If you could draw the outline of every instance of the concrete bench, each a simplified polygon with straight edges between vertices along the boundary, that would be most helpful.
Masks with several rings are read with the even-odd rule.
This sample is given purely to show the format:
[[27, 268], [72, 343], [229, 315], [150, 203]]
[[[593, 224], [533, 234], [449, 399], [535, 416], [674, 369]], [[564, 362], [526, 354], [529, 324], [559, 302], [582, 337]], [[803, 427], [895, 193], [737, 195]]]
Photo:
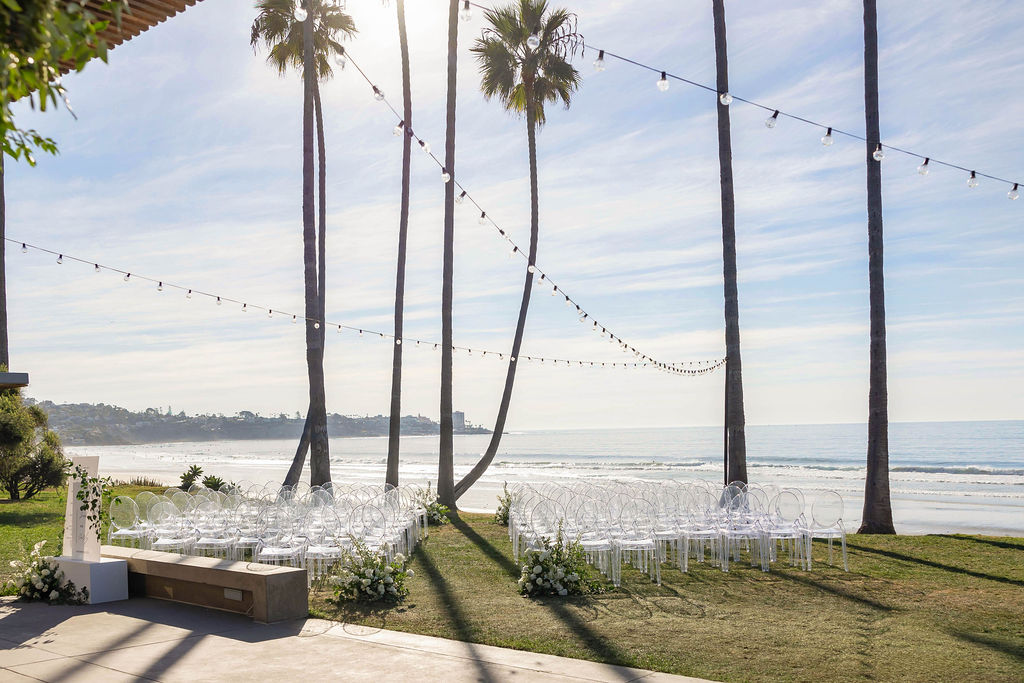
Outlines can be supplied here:
[[134, 597], [151, 597], [248, 615], [261, 623], [308, 617], [308, 594], [306, 570], [288, 567], [183, 555], [115, 546], [104, 545], [100, 548], [102, 557], [126, 560], [128, 567], [129, 594]]

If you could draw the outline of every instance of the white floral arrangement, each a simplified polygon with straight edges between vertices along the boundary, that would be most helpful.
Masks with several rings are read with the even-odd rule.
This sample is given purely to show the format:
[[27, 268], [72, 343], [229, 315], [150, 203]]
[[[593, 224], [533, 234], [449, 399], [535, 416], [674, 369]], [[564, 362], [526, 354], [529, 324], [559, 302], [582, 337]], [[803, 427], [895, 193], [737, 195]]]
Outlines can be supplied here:
[[520, 594], [528, 596], [564, 596], [600, 592], [602, 588], [600, 583], [592, 579], [590, 569], [583, 549], [579, 542], [565, 542], [560, 528], [556, 540], [544, 539], [540, 548], [528, 550], [525, 555], [518, 584]]
[[339, 603], [352, 600], [372, 602], [381, 600], [400, 601], [408, 595], [409, 591], [406, 585], [406, 580], [414, 575], [413, 569], [407, 568], [407, 558], [399, 552], [389, 561], [383, 553], [373, 552], [363, 544], [357, 541], [352, 551], [347, 551], [329, 581], [335, 592], [334, 602]]
[[19, 575], [7, 584], [7, 592], [14, 592], [22, 599], [30, 601], [45, 601], [51, 604], [82, 604], [88, 601], [88, 588], [78, 590], [74, 583], [68, 581], [54, 557], [50, 556], [43, 556], [41, 552], [46, 543], [45, 540], [35, 544], [27, 560], [15, 560], [10, 562], [10, 566], [18, 570]]

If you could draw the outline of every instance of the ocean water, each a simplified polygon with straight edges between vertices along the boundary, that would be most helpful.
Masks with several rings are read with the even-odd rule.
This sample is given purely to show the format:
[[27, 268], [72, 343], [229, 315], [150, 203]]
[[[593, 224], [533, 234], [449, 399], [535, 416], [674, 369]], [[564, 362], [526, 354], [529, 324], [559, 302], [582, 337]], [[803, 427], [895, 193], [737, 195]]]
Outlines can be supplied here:
[[[1024, 421], [897, 423], [890, 424], [890, 479], [895, 525], [900, 533], [981, 533], [1024, 536]], [[569, 481], [577, 478], [722, 481], [722, 431], [720, 427], [685, 428], [533, 431], [508, 433], [503, 437], [500, 450], [487, 474], [460, 500], [461, 508], [481, 510], [493, 509], [503, 482]], [[747, 426], [748, 472], [749, 481], [803, 489], [809, 504], [815, 491], [836, 490], [845, 498], [844, 523], [855, 531], [861, 517], [867, 427], [863, 424]], [[173, 485], [184, 468], [194, 463], [228, 480], [258, 482], [281, 481], [291, 461], [296, 443], [282, 440], [228, 441], [68, 448], [69, 454], [101, 455], [101, 472], [120, 478], [144, 474]], [[332, 475], [336, 481], [382, 482], [387, 449], [386, 437], [331, 439]], [[436, 482], [438, 440], [436, 436], [402, 438], [401, 481]], [[488, 443], [489, 435], [468, 435], [455, 438], [456, 478], [470, 469]]]

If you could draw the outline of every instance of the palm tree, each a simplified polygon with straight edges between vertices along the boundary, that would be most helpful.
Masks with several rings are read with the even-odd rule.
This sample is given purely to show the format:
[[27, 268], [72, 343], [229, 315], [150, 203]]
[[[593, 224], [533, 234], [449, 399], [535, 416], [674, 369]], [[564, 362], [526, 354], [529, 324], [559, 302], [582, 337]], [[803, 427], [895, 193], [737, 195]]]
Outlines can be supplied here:
[[[305, 455], [305, 442], [311, 450], [311, 483], [315, 485], [330, 481], [330, 468], [323, 364], [324, 326], [316, 321], [324, 321], [325, 298], [326, 159], [319, 82], [333, 76], [329, 57], [343, 54], [344, 49], [336, 38], [354, 35], [356, 31], [352, 18], [335, 5], [318, 0], [303, 0], [300, 10], [289, 0], [258, 0], [259, 13], [252, 26], [250, 44], [255, 48], [262, 44], [268, 49], [268, 60], [283, 76], [289, 67], [300, 70], [304, 80], [303, 123], [303, 227], [307, 373], [309, 381], [309, 410], [303, 437], [287, 479], [297, 480]], [[319, 157], [319, 244], [315, 227], [313, 130], [316, 126]]]
[[[719, 98], [717, 102], [721, 197], [726, 340], [727, 363], [726, 368], [726, 396], [725, 433], [727, 454], [726, 483], [733, 481], [747, 481], [745, 454], [745, 427], [740, 348], [735, 222], [735, 208], [732, 164], [730, 108]], [[728, 60], [724, 0], [713, 0], [713, 11], [716, 54], [717, 90], [721, 96], [728, 92]]]
[[408, 227], [410, 187], [412, 113], [410, 64], [405, 17], [404, 0], [397, 0], [397, 13], [402, 65], [403, 93], [403, 125], [401, 129], [403, 142], [402, 182], [396, 284], [394, 333], [396, 342], [394, 346], [388, 453], [386, 472], [386, 483], [397, 487], [399, 478], [399, 456], [401, 413], [402, 353], [403, 323], [407, 235]]
[[6, 261], [5, 253], [6, 241], [5, 211], [6, 213], [5, 194], [4, 161], [5, 153], [0, 149], [0, 366], [10, 368], [8, 332], [6, 285], [5, 265]]
[[882, 198], [881, 193], [881, 163], [873, 157], [880, 144], [880, 123], [878, 87], [878, 46], [876, 0], [864, 0], [864, 46], [867, 184], [868, 206], [869, 293], [870, 315], [870, 357], [868, 438], [865, 495], [861, 527], [857, 533], [877, 533], [894, 534], [889, 485], [886, 336], [884, 290]]
[[454, 487], [454, 445], [452, 407], [452, 339], [453, 335], [452, 324], [454, 250], [454, 190], [456, 182], [455, 167], [455, 137], [459, 0], [449, 0], [445, 162], [445, 169], [452, 178], [445, 184], [442, 283], [442, 347], [440, 389], [440, 430], [438, 480], [437, 491], [439, 501], [454, 511], [456, 499]]
[[536, 138], [537, 128], [546, 123], [545, 104], [561, 102], [567, 109], [580, 82], [580, 75], [568, 60], [583, 40], [576, 31], [575, 16], [563, 9], [549, 10], [546, 0], [521, 0], [505, 7], [484, 11], [488, 26], [472, 48], [482, 72], [481, 88], [486, 99], [497, 97], [507, 110], [526, 116], [531, 190], [531, 232], [528, 263], [520, 309], [502, 396], [491, 439], [481, 459], [455, 488], [456, 500], [477, 481], [493, 460], [502, 436], [511, 398], [533, 284], [533, 268], [536, 262], [539, 230], [539, 207]]

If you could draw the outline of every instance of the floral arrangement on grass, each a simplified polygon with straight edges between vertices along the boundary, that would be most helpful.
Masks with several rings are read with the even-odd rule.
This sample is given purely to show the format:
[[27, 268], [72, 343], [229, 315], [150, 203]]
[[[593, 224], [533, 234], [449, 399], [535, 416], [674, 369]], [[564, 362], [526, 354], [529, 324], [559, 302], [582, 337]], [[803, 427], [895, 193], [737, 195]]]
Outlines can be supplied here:
[[498, 505], [494, 517], [495, 522], [504, 526], [508, 526], [511, 506], [513, 500], [513, 496], [508, 489], [507, 482], [503, 483], [503, 493], [498, 495]]
[[430, 483], [429, 481], [426, 490], [420, 489], [416, 496], [416, 503], [426, 510], [428, 524], [437, 526], [448, 524], [450, 521], [448, 515], [450, 511], [448, 507], [438, 502], [438, 496], [432, 492]]
[[531, 596], [559, 596], [578, 595], [603, 592], [602, 584], [591, 577], [591, 569], [586, 560], [586, 555], [579, 541], [565, 542], [560, 526], [556, 540], [544, 539], [542, 548], [528, 550], [525, 555], [518, 585], [521, 594]]
[[414, 575], [413, 570], [406, 567], [406, 558], [400, 552], [389, 562], [384, 554], [372, 551], [363, 543], [356, 541], [353, 549], [346, 552], [338, 566], [337, 574], [331, 576], [329, 581], [334, 587], [335, 596], [332, 601], [338, 604], [351, 600], [369, 602], [384, 600], [396, 602], [403, 600], [409, 592], [405, 581]]
[[51, 556], [42, 556], [41, 551], [47, 541], [41, 541], [34, 546], [27, 559], [10, 561], [10, 566], [18, 570], [20, 574], [7, 584], [5, 593], [14, 594], [27, 601], [45, 601], [51, 604], [82, 604], [88, 601], [88, 589], [78, 590], [72, 582], [67, 580], [55, 559]]

